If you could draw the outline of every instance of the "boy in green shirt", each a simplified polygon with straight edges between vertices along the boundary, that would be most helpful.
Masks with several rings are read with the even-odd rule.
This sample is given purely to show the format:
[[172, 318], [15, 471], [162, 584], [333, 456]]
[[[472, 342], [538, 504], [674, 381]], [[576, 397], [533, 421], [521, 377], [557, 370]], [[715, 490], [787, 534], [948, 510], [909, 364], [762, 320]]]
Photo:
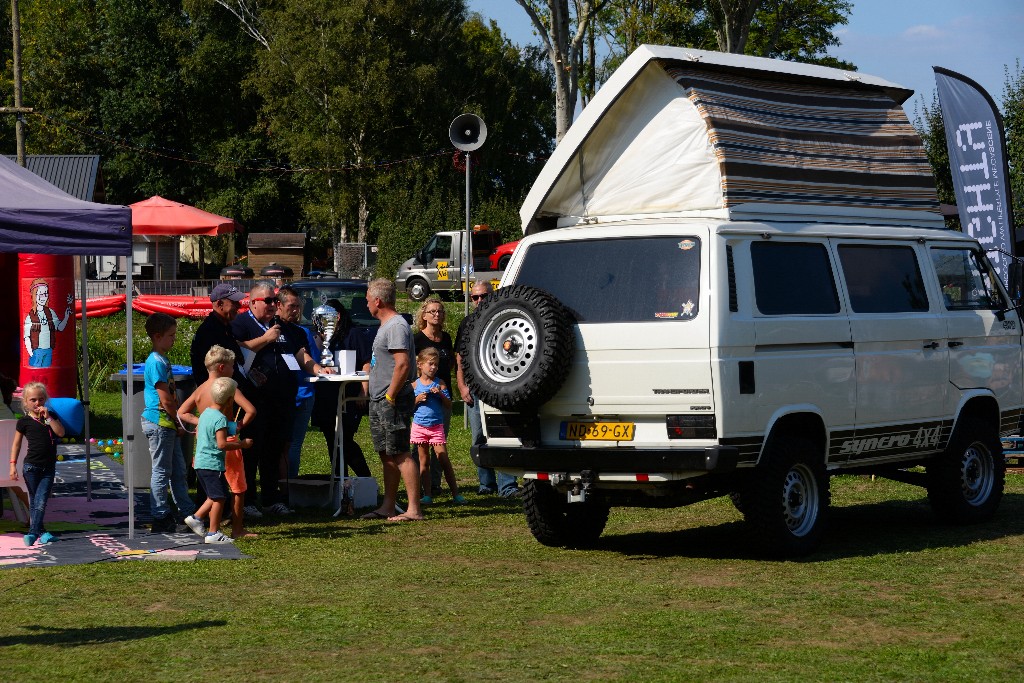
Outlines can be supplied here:
[[220, 377], [213, 381], [210, 387], [210, 394], [213, 404], [200, 414], [196, 437], [196, 449], [194, 467], [208, 497], [196, 513], [196, 517], [209, 516], [209, 529], [204, 540], [207, 544], [231, 543], [232, 539], [218, 530], [223, 513], [224, 503], [227, 498], [227, 485], [225, 479], [225, 451], [252, 447], [252, 439], [240, 439], [229, 433], [229, 423], [226, 415], [232, 412], [237, 384], [232, 378]]

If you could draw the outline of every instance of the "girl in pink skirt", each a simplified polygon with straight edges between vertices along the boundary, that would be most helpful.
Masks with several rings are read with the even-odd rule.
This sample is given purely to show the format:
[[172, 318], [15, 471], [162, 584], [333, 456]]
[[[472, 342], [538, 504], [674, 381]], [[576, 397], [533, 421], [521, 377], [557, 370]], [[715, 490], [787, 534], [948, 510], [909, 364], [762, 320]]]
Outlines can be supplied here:
[[417, 446], [420, 465], [420, 480], [426, 488], [427, 494], [422, 496], [421, 503], [428, 504], [433, 503], [433, 497], [429, 495], [430, 479], [430, 447], [433, 447], [456, 504], [463, 504], [467, 500], [459, 494], [454, 471], [447, 453], [444, 429], [444, 413], [451, 407], [451, 394], [444, 382], [436, 378], [440, 353], [435, 348], [429, 347], [419, 352], [416, 359], [419, 376], [412, 383], [415, 395], [416, 408], [411, 429], [411, 443]]

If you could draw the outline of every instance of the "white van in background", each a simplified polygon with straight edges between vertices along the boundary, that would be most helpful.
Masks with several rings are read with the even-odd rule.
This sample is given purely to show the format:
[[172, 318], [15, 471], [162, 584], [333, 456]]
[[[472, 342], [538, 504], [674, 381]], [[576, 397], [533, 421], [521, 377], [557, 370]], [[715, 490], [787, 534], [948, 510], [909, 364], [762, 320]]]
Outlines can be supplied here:
[[1024, 389], [1021, 323], [981, 246], [968, 236], [944, 229], [920, 144], [897, 102], [907, 91], [874, 77], [754, 58], [644, 46], [620, 68], [558, 147], [523, 207], [524, 237], [495, 293], [468, 320], [461, 353], [472, 393], [483, 402], [487, 444], [473, 449], [474, 462], [524, 477], [526, 518], [535, 537], [544, 544], [575, 547], [598, 539], [613, 506], [669, 507], [730, 494], [768, 553], [797, 556], [817, 547], [828, 517], [830, 474], [874, 473], [923, 486], [938, 516], [957, 523], [987, 520], [1000, 505], [1005, 469], [999, 436], [1019, 431]]

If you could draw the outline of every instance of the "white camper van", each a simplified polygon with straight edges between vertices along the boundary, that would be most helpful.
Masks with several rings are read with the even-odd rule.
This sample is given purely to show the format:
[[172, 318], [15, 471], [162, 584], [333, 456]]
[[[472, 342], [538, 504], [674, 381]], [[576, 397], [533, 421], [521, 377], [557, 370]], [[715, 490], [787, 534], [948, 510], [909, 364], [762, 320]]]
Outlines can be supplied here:
[[921, 142], [899, 106], [912, 92], [878, 78], [814, 66], [686, 49], [644, 46], [629, 58], [583, 112], [544, 168], [521, 211], [525, 236], [495, 292], [469, 317], [461, 351], [468, 383], [482, 404], [487, 444], [473, 449], [474, 462], [524, 477], [526, 518], [535, 538], [548, 545], [577, 546], [596, 541], [613, 506], [669, 507], [729, 494], [769, 553], [795, 556], [816, 548], [828, 517], [831, 474], [871, 473], [925, 486], [934, 511], [949, 522], [974, 522], [992, 517], [1002, 497], [1005, 468], [999, 436], [1019, 431], [1022, 401], [1021, 323], [981, 245], [964, 234], [945, 229]]

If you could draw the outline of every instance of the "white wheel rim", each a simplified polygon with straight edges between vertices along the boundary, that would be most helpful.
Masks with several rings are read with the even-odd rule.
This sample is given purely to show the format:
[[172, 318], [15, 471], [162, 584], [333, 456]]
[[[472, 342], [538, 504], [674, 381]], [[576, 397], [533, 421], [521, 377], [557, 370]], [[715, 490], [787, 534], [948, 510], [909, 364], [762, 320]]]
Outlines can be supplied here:
[[794, 536], [801, 537], [810, 532], [816, 522], [818, 514], [819, 498], [818, 483], [812, 471], [806, 466], [801, 464], [790, 469], [785, 476], [783, 488], [783, 512], [786, 526]]
[[961, 485], [965, 501], [971, 505], [979, 505], [984, 503], [990, 496], [994, 483], [994, 465], [993, 460], [987, 448], [979, 442], [974, 442], [966, 449], [961, 465]]
[[524, 310], [516, 308], [509, 308], [498, 312], [488, 321], [481, 337], [479, 347], [479, 355], [482, 373], [490, 380], [499, 383], [508, 383], [523, 378], [537, 359], [538, 330], [535, 324]]

